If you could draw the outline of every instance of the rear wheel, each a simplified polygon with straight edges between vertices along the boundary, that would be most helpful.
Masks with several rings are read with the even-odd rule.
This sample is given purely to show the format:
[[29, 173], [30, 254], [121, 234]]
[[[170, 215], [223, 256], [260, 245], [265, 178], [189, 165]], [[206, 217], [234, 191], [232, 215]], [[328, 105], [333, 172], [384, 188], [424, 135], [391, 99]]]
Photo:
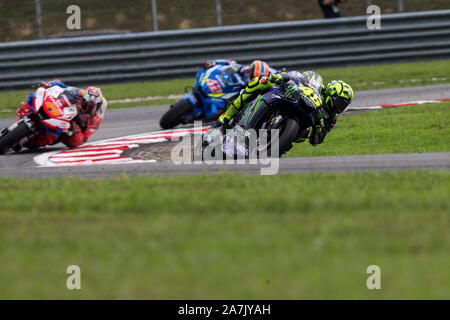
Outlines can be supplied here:
[[16, 127], [10, 131], [4, 131], [4, 133], [0, 138], [0, 155], [5, 153], [8, 151], [17, 144], [23, 139], [32, 133], [32, 132], [26, 124], [26, 123], [22, 121], [22, 122], [18, 123]]
[[187, 100], [183, 100], [178, 102], [171, 107], [162, 117], [159, 122], [162, 129], [170, 129], [175, 127], [181, 123], [183, 123], [186, 116], [191, 112], [192, 112], [193, 108], [192, 104]]

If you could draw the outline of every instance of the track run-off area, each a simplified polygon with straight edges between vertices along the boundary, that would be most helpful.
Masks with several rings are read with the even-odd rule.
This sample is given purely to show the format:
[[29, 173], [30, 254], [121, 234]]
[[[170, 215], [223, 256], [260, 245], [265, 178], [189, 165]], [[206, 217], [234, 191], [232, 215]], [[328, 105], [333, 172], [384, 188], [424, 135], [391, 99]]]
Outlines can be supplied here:
[[[188, 164], [177, 165], [169, 162], [161, 162], [156, 159], [141, 159], [127, 155], [127, 151], [139, 146], [165, 142], [193, 133], [199, 133], [207, 129], [207, 126], [194, 131], [192, 126], [179, 127], [173, 130], [160, 131], [159, 120], [168, 107], [146, 107], [126, 109], [109, 110], [99, 130], [94, 134], [89, 143], [77, 149], [69, 150], [60, 144], [36, 151], [25, 151], [18, 154], [11, 154], [0, 156], [0, 176], [37, 178], [61, 176], [100, 177], [124, 174], [134, 175], [167, 174], [173, 173], [184, 174], [200, 174], [227, 171], [261, 173], [262, 164], [230, 164], [226, 165]], [[325, 172], [379, 170], [438, 169], [450, 169], [450, 153], [438, 153], [373, 155], [303, 158], [279, 158], [279, 172]], [[357, 112], [387, 108], [408, 106], [427, 103], [437, 103], [450, 99], [450, 85], [433, 86], [365, 91], [356, 92], [354, 101], [349, 108], [347, 115]], [[0, 127], [5, 127], [11, 124], [15, 119], [0, 119]]]

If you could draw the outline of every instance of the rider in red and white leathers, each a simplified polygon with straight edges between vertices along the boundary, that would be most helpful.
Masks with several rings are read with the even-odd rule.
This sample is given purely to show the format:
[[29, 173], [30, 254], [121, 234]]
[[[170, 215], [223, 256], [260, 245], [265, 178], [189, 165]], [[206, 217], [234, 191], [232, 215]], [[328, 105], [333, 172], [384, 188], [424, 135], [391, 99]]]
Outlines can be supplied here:
[[[54, 135], [48, 132], [43, 133], [35, 137], [24, 145], [24, 147], [33, 148], [41, 147], [47, 145], [53, 145], [60, 142], [64, 143], [68, 148], [75, 148], [87, 142], [91, 135], [97, 131], [103, 119], [107, 109], [107, 102], [99, 88], [93, 87], [89, 87], [85, 90], [74, 87], [69, 87], [58, 79], [50, 82], [41, 82], [40, 86], [46, 89], [54, 86], [58, 86], [64, 89], [63, 93], [64, 99], [73, 105], [77, 105], [78, 115], [72, 123], [70, 128], [67, 133], [63, 133], [59, 135]], [[28, 96], [26, 104], [33, 105], [35, 97], [34, 92]], [[24, 116], [19, 109], [18, 116]]]

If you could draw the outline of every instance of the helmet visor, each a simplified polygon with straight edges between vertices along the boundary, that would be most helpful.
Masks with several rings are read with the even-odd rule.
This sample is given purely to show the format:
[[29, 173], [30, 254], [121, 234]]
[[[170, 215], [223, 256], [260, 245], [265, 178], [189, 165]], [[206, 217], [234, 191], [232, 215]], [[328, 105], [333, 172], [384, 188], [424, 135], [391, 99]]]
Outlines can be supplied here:
[[332, 99], [333, 100], [333, 104], [335, 108], [337, 113], [341, 113], [342, 112], [346, 109], [349, 104], [349, 103], [347, 100], [347, 99], [341, 97], [337, 97]]

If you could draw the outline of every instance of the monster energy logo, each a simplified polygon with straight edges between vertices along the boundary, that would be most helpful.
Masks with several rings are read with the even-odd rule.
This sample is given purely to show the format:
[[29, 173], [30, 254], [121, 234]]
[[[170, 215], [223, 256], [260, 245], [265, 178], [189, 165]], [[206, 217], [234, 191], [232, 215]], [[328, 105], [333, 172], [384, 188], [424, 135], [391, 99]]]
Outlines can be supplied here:
[[299, 91], [298, 90], [295, 86], [289, 86], [288, 90], [285, 92], [285, 96], [289, 99], [293, 99], [294, 98], [294, 94]]
[[[248, 112], [245, 118], [245, 122], [250, 122], [253, 118], [260, 106], [263, 101], [262, 97], [259, 97], [257, 101], [255, 103], [253, 107], [254, 108], [249, 108], [250, 112]], [[251, 114], [251, 117], [252, 118], [248, 119], [250, 116]]]

